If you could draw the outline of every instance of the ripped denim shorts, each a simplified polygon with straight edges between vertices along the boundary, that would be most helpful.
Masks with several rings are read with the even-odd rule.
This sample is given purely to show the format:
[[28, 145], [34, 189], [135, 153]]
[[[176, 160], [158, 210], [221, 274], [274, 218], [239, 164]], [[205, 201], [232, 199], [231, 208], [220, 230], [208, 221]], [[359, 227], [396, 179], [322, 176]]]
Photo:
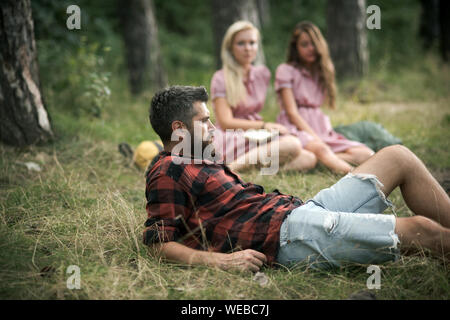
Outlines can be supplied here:
[[318, 194], [301, 206], [293, 210], [283, 223], [280, 230], [280, 246], [277, 258], [277, 262], [284, 265], [303, 263], [314, 268], [325, 269], [341, 266], [348, 263], [359, 264], [378, 264], [389, 261], [394, 261], [399, 258], [398, 237], [395, 233], [395, 214], [381, 214], [385, 209], [392, 206], [392, 202], [388, 201], [380, 188], [382, 185], [374, 175], [349, 173], [330, 188], [323, 189]]

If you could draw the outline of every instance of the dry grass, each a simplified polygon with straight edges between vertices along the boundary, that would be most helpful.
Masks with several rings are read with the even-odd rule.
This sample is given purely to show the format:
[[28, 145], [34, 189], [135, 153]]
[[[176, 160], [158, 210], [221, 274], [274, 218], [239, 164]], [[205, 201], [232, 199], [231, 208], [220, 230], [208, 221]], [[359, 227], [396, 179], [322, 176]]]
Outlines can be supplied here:
[[[117, 144], [126, 138], [134, 145], [144, 137], [155, 137], [152, 131], [142, 132], [141, 124], [146, 114], [147, 100], [130, 104], [129, 113], [121, 107], [128, 104], [119, 97], [103, 119], [75, 119], [54, 111], [52, 116], [60, 139], [52, 145], [19, 149], [0, 145], [0, 298], [5, 299], [345, 299], [353, 292], [366, 289], [367, 274], [365, 266], [351, 266], [328, 272], [313, 271], [307, 267], [264, 269], [269, 281], [264, 287], [253, 280], [253, 275], [228, 272], [206, 267], [192, 267], [162, 262], [158, 257], [150, 255], [140, 239], [146, 217], [143, 174], [124, 160], [117, 150]], [[334, 125], [346, 124], [360, 120], [378, 121], [420, 156], [441, 182], [449, 178], [450, 104], [447, 95], [435, 100], [408, 102], [374, 102], [362, 104], [349, 97], [334, 111], [327, 111]], [[379, 299], [450, 299], [449, 268], [442, 259], [432, 258], [422, 253], [380, 266], [382, 270], [381, 289], [375, 292]], [[336, 181], [339, 177], [321, 166], [305, 174], [281, 173], [275, 178], [260, 176], [257, 170], [247, 172], [242, 175], [244, 179], [262, 185], [269, 191], [276, 188], [284, 193], [296, 195], [305, 199]], [[65, 284], [69, 275], [65, 273], [69, 265], [78, 265], [81, 271], [81, 290], [68, 290]], [[396, 191], [389, 197], [396, 206], [396, 213], [402, 217], [411, 214], [401, 198], [400, 191]], [[42, 169], [41, 173], [30, 171], [22, 164], [28, 161], [38, 162]], [[273, 103], [265, 111], [266, 118], [273, 119], [278, 109]], [[275, 101], [273, 94], [269, 97], [269, 103]], [[140, 124], [133, 128], [133, 121]]]

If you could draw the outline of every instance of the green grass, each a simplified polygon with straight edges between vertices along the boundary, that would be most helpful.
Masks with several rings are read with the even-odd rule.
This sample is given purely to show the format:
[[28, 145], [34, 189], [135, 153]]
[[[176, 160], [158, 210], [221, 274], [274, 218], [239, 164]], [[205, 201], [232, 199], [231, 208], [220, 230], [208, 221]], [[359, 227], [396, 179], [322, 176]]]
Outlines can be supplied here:
[[[151, 93], [147, 92], [138, 98], [129, 97], [122, 81], [113, 81], [111, 102], [103, 109], [102, 118], [75, 117], [58, 108], [58, 94], [46, 92], [57, 138], [52, 144], [19, 149], [0, 144], [0, 298], [5, 299], [345, 299], [353, 292], [366, 289], [367, 274], [365, 266], [351, 266], [327, 272], [300, 267], [295, 268], [263, 269], [270, 282], [264, 287], [252, 280], [252, 275], [198, 266], [192, 267], [163, 262], [157, 257], [150, 255], [140, 239], [146, 218], [143, 174], [117, 152], [117, 144], [125, 140], [135, 147], [141, 140], [157, 138], [148, 123], [147, 114]], [[450, 135], [450, 85], [448, 68], [427, 57], [424, 65], [402, 70], [394, 74], [381, 69], [360, 83], [345, 83], [341, 86], [338, 110], [325, 110], [332, 120], [333, 125], [346, 124], [361, 120], [377, 121], [398, 137], [423, 160], [440, 182], [450, 179], [449, 141]], [[375, 292], [379, 299], [450, 299], [449, 267], [443, 260], [420, 254], [382, 265], [381, 289]], [[257, 170], [242, 173], [243, 179], [263, 185], [268, 192], [274, 189], [306, 199], [336, 181], [339, 177], [320, 165], [307, 174], [281, 173], [275, 178], [260, 176]], [[81, 270], [81, 290], [68, 290], [66, 268], [77, 264]], [[274, 94], [271, 90], [263, 115], [268, 120], [274, 120], [278, 111]], [[411, 215], [398, 190], [390, 196], [399, 216]], [[29, 171], [22, 163], [29, 161], [39, 163], [42, 172]]]

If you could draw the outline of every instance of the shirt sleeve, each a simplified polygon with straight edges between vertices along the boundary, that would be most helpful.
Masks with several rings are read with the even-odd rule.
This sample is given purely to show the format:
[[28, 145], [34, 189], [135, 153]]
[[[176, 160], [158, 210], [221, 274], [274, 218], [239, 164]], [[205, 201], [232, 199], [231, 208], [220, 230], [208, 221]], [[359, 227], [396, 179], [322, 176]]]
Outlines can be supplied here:
[[287, 64], [284, 63], [279, 66], [278, 67], [276, 71], [275, 82], [275, 90], [278, 91], [283, 88], [292, 88], [293, 86], [293, 76], [292, 67]]
[[143, 236], [143, 240], [146, 245], [163, 242], [176, 241], [181, 237], [183, 233], [185, 222], [192, 212], [192, 208], [190, 196], [183, 190], [180, 184], [170, 177], [162, 175], [156, 179], [152, 179], [147, 185], [146, 192], [147, 203], [146, 208], [148, 215]]
[[226, 89], [224, 76], [222, 71], [220, 70], [213, 75], [211, 82], [210, 90], [211, 94], [211, 100], [212, 102], [215, 98], [222, 97], [226, 97]]

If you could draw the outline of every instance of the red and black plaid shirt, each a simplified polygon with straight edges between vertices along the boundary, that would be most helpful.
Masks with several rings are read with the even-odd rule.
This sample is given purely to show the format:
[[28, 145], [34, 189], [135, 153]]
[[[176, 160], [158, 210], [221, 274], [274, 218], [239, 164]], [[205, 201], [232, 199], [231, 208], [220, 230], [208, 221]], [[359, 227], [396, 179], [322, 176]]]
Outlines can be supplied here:
[[283, 195], [276, 190], [272, 193], [265, 193], [263, 187], [250, 183], [245, 183], [225, 165], [203, 160], [201, 164], [196, 164], [190, 158], [188, 164], [177, 164], [172, 160], [177, 156], [163, 151], [159, 155], [147, 173], [146, 186], [147, 211], [148, 217], [143, 237], [145, 244], [160, 242], [177, 241], [192, 248], [226, 253], [241, 249], [253, 249], [264, 253], [267, 257], [269, 265], [273, 263], [278, 252], [280, 229], [282, 222], [291, 211], [302, 204], [301, 200], [293, 196]]

